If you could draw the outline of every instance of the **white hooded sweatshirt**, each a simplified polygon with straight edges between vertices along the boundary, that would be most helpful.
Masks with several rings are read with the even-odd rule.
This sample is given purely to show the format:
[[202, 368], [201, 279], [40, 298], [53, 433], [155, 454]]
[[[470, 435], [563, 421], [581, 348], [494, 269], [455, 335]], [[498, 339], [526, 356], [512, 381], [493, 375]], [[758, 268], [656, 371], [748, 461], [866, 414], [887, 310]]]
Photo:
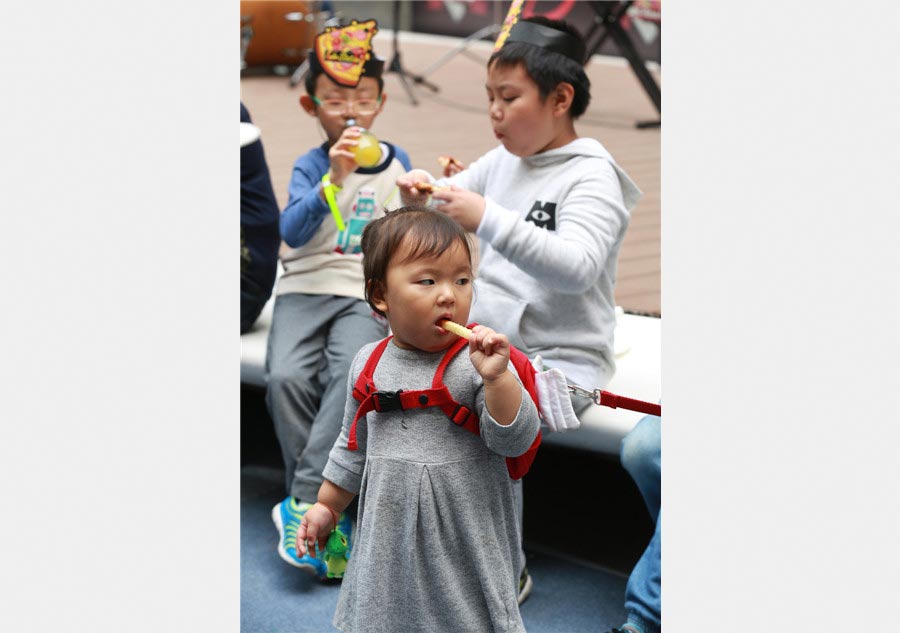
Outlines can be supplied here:
[[559, 368], [569, 380], [587, 388], [604, 387], [615, 373], [614, 351], [615, 304], [614, 293], [618, 255], [631, 211], [642, 194], [599, 141], [581, 137], [565, 146], [524, 158], [515, 157], [501, 146], [482, 156], [467, 169], [450, 178], [442, 180], [483, 195], [486, 201], [485, 212], [476, 234], [480, 241], [480, 265], [475, 281], [475, 297], [470, 319], [508, 335], [511, 343], [533, 358], [540, 353], [546, 366]]

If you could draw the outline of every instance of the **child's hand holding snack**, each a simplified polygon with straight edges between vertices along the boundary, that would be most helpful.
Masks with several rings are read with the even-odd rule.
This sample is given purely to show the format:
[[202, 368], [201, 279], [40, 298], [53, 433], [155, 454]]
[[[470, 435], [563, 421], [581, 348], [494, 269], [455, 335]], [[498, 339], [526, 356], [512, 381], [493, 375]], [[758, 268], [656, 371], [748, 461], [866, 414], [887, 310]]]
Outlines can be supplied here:
[[420, 169], [413, 169], [399, 177], [396, 182], [399, 188], [402, 202], [404, 206], [415, 205], [422, 205], [426, 204], [431, 194], [427, 191], [419, 189], [415, 186], [419, 183], [432, 183], [432, 176], [427, 171]]
[[516, 418], [521, 402], [521, 387], [509, 369], [510, 353], [510, 344], [508, 338], [488, 327], [479, 325], [473, 328], [469, 341], [470, 360], [478, 373], [482, 376], [484, 383], [486, 408], [499, 425], [508, 425]]
[[443, 177], [448, 178], [464, 170], [465, 166], [459, 161], [451, 156], [439, 156], [438, 161], [442, 168]]
[[449, 189], [443, 190], [434, 190], [433, 199], [444, 203], [436, 206], [436, 210], [451, 217], [467, 231], [472, 232], [476, 231], [481, 222], [485, 208], [485, 199], [479, 194], [451, 185]]
[[510, 345], [507, 337], [486, 326], [478, 325], [473, 328], [469, 341], [470, 358], [474, 367], [486, 382], [496, 380], [508, 371], [508, 367], [510, 356]]

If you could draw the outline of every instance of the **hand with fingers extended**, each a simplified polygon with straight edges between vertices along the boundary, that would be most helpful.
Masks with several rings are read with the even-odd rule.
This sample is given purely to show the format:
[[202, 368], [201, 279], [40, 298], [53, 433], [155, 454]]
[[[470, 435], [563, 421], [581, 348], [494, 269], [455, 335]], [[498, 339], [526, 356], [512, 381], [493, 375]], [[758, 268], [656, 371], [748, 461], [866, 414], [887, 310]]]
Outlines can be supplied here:
[[[316, 551], [324, 552], [329, 535], [335, 529], [337, 518], [332, 510], [320, 502], [316, 502], [304, 515], [297, 531], [296, 545], [298, 557], [303, 557], [308, 551], [311, 557], [316, 557]], [[319, 546], [314, 549], [313, 544]]]
[[359, 142], [360, 134], [360, 127], [351, 126], [344, 129], [341, 135], [329, 150], [329, 155], [331, 182], [337, 186], [343, 186], [344, 179], [358, 168], [355, 156], [352, 150]]
[[396, 182], [400, 192], [401, 200], [404, 206], [415, 205], [422, 205], [427, 204], [430, 193], [415, 188], [417, 183], [431, 183], [433, 180], [430, 174], [426, 171], [422, 169], [413, 169], [399, 177]]
[[433, 195], [433, 199], [443, 203], [436, 206], [436, 210], [449, 216], [467, 231], [472, 232], [476, 231], [482, 220], [485, 209], [485, 200], [481, 195], [452, 184], [448, 189], [436, 190]]

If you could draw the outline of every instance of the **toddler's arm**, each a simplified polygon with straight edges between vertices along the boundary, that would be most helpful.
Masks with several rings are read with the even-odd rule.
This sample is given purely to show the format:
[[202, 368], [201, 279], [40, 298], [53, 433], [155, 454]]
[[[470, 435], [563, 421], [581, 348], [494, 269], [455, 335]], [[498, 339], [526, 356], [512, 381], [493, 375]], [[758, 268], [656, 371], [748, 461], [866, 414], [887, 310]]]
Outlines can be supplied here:
[[298, 529], [297, 548], [300, 557], [309, 550], [304, 541], [319, 542], [319, 551], [323, 551], [329, 535], [339, 515], [347, 506], [359, 491], [363, 469], [365, 465], [366, 425], [360, 425], [358, 436], [359, 449], [351, 452], [348, 448], [348, 431], [358, 405], [352, 394], [353, 385], [374, 345], [369, 343], [359, 351], [352, 362], [348, 378], [348, 389], [342, 430], [330, 452], [328, 461], [323, 471], [324, 480], [318, 494], [318, 501], [307, 512]]
[[359, 404], [352, 395], [353, 387], [369, 356], [377, 343], [369, 343], [362, 347], [353, 359], [348, 376], [344, 415], [341, 431], [330, 451], [328, 460], [323, 471], [323, 478], [355, 494], [359, 494], [366, 458], [367, 436], [368, 426], [364, 420], [359, 423], [356, 437], [358, 445], [358, 450], [349, 450], [349, 432]]
[[507, 337], [487, 327], [479, 325], [473, 328], [469, 343], [470, 359], [477, 372], [481, 375], [484, 383], [485, 404], [489, 413], [500, 425], [507, 426], [514, 421], [521, 405], [522, 393], [521, 386], [508, 368], [510, 357], [510, 345]]

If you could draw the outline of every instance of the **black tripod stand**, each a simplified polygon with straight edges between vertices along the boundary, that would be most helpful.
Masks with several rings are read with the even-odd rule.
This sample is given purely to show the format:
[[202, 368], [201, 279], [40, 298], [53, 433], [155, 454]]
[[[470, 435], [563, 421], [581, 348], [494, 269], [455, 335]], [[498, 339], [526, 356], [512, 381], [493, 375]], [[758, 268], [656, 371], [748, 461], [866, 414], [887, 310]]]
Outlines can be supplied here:
[[[629, 64], [657, 111], [661, 114], [661, 92], [659, 86], [647, 68], [634, 46], [627, 33], [619, 22], [633, 2], [618, 2], [596, 1], [590, 3], [596, 14], [596, 24], [584, 39], [589, 41], [596, 33], [602, 31], [598, 40], [589, 48], [585, 60], [586, 64], [593, 54], [599, 51], [607, 36], [612, 37]], [[660, 120], [654, 121], [638, 121], [635, 127], [642, 128], [660, 127]]]
[[397, 73], [413, 105], [418, 105], [418, 101], [415, 96], [411, 86], [410, 81], [423, 85], [435, 92], [439, 91], [439, 87], [428, 81], [423, 77], [409, 72], [403, 67], [398, 43], [400, 4], [399, 0], [395, 0], [393, 8], [393, 47], [392, 58], [386, 71]]
[[484, 27], [464, 38], [462, 42], [454, 49], [446, 53], [431, 65], [422, 71], [422, 76], [425, 77], [444, 65], [457, 55], [464, 54], [479, 63], [483, 65], [485, 61], [483, 57], [476, 56], [467, 50], [471, 43], [487, 39], [494, 41], [502, 28], [503, 17], [500, 11], [502, 7], [500, 2], [496, 0], [493, 3], [494, 14], [492, 23]]

